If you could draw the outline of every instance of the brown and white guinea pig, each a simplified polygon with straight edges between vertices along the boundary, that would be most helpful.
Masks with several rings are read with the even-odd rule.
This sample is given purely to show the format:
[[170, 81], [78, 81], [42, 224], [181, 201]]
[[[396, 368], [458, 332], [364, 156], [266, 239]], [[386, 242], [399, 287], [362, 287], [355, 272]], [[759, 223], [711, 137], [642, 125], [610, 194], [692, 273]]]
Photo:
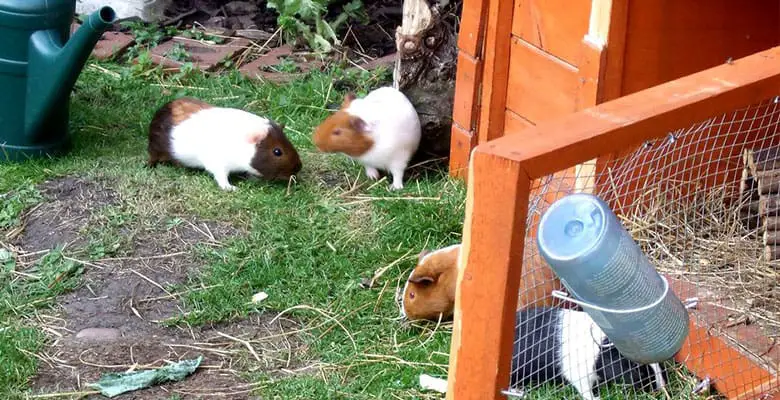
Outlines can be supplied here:
[[165, 104], [155, 113], [149, 126], [148, 137], [149, 166], [153, 167], [162, 162], [169, 162], [187, 167], [204, 169], [212, 175], [222, 190], [236, 190], [227, 177], [232, 173], [246, 173], [268, 179], [285, 179], [299, 172], [302, 167], [302, 162], [296, 149], [284, 134], [284, 125], [240, 109], [217, 107], [197, 99], [185, 97], [173, 100]]
[[358, 99], [351, 93], [346, 95], [339, 111], [329, 116], [314, 129], [313, 141], [317, 149], [326, 153], [342, 153], [356, 160], [365, 167], [366, 175], [371, 179], [379, 179], [379, 170], [389, 171], [392, 176], [391, 188], [395, 190], [403, 189], [403, 177], [409, 161], [418, 148], [421, 136], [421, 124], [415, 108], [403, 93], [392, 87], [383, 87], [372, 91], [366, 97]]
[[401, 317], [410, 320], [426, 319], [435, 321], [451, 319], [454, 311], [456, 287], [458, 272], [458, 261], [461, 245], [457, 244], [431, 251], [423, 250], [418, 256], [417, 264], [410, 274], [402, 292], [401, 303]]
[[668, 375], [662, 364], [639, 364], [626, 358], [611, 344], [606, 336], [586, 312], [554, 307], [531, 307], [517, 312], [517, 318], [511, 371], [516, 388], [526, 391], [538, 385], [550, 383], [572, 385], [584, 400], [598, 400], [598, 388], [610, 383], [628, 385], [638, 392], [660, 390], [666, 386]]

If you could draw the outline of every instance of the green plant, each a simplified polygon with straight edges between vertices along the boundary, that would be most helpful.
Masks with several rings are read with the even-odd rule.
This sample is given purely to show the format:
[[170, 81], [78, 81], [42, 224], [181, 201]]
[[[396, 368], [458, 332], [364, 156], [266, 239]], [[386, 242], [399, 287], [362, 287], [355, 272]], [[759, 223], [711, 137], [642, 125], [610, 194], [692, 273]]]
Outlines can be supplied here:
[[277, 21], [286, 42], [293, 42], [299, 39], [305, 40], [312, 49], [316, 51], [331, 52], [333, 44], [339, 43], [336, 33], [351, 17], [364, 23], [367, 22], [367, 16], [363, 7], [362, 0], [353, 0], [342, 7], [342, 11], [333, 21], [329, 22], [324, 19], [324, 15], [327, 11], [327, 6], [333, 0], [269, 0], [267, 6], [276, 10], [279, 14]]
[[223, 37], [218, 36], [209, 34], [201, 30], [193, 28], [179, 32], [179, 35], [183, 37], [190, 38], [196, 40], [207, 41], [216, 44], [220, 44], [224, 43], [227, 39]]
[[177, 29], [170, 27], [161, 28], [155, 24], [146, 24], [141, 22], [131, 21], [121, 22], [122, 27], [129, 29], [132, 33], [136, 42], [127, 52], [127, 56], [131, 59], [139, 56], [142, 51], [157, 46], [163, 40], [174, 35]]
[[175, 43], [170, 50], [165, 53], [165, 56], [170, 59], [175, 61], [182, 62], [189, 61], [190, 55], [186, 48], [180, 43]]

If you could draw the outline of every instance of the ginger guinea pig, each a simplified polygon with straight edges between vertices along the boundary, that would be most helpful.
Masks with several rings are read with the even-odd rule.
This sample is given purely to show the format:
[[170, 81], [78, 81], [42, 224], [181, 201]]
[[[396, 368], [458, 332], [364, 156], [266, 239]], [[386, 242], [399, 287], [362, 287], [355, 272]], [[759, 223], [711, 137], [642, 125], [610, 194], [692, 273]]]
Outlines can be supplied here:
[[379, 170], [389, 171], [392, 176], [391, 188], [395, 190], [403, 189], [403, 176], [410, 160], [418, 148], [421, 136], [421, 127], [418, 115], [414, 107], [403, 93], [391, 87], [382, 87], [371, 92], [363, 98], [358, 99], [351, 93], [346, 95], [339, 111], [331, 115], [316, 127], [313, 136], [313, 142], [319, 151], [327, 153], [342, 153], [356, 160], [365, 167], [366, 175], [371, 179], [379, 179]]
[[217, 107], [197, 99], [184, 97], [168, 102], [155, 113], [149, 126], [148, 137], [148, 166], [155, 167], [158, 163], [169, 162], [186, 167], [204, 169], [212, 175], [221, 189], [229, 191], [235, 189], [228, 179], [230, 173], [246, 173], [268, 179], [286, 179], [300, 171], [302, 162], [296, 149], [284, 134], [284, 126], [270, 120], [240, 109]]
[[436, 321], [450, 319], [453, 315], [454, 311], [456, 287], [458, 274], [458, 261], [461, 245], [456, 244], [433, 251], [423, 250], [418, 257], [418, 263], [409, 276], [402, 292], [401, 313], [404, 318], [411, 320], [426, 319]]

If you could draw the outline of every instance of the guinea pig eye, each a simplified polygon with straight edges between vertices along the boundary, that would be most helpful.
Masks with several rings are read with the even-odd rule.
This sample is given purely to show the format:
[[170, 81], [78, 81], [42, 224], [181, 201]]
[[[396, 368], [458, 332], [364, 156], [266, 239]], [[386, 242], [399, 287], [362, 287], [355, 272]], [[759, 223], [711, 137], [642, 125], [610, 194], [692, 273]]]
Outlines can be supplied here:
[[274, 148], [273, 150], [273, 154], [278, 157], [282, 155], [282, 153], [281, 149], [277, 148]]
[[341, 134], [342, 133], [340, 129], [336, 129], [331, 133], [335, 136], [337, 136]]
[[415, 296], [414, 292], [409, 292], [409, 295], [410, 299], [414, 299], [415, 297]]

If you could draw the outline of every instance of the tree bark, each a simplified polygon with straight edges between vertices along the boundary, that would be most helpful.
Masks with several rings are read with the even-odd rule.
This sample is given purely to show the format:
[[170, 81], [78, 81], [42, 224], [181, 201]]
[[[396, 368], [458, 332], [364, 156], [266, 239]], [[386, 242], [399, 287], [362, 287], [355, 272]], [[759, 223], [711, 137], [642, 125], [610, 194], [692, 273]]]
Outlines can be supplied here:
[[425, 0], [404, 0], [402, 25], [396, 29], [397, 58], [393, 76], [394, 85], [407, 96], [418, 111], [422, 128], [421, 144], [414, 161], [420, 162], [426, 159], [448, 157], [449, 153], [457, 55], [457, 25], [462, 1], [434, 0], [432, 5]]

